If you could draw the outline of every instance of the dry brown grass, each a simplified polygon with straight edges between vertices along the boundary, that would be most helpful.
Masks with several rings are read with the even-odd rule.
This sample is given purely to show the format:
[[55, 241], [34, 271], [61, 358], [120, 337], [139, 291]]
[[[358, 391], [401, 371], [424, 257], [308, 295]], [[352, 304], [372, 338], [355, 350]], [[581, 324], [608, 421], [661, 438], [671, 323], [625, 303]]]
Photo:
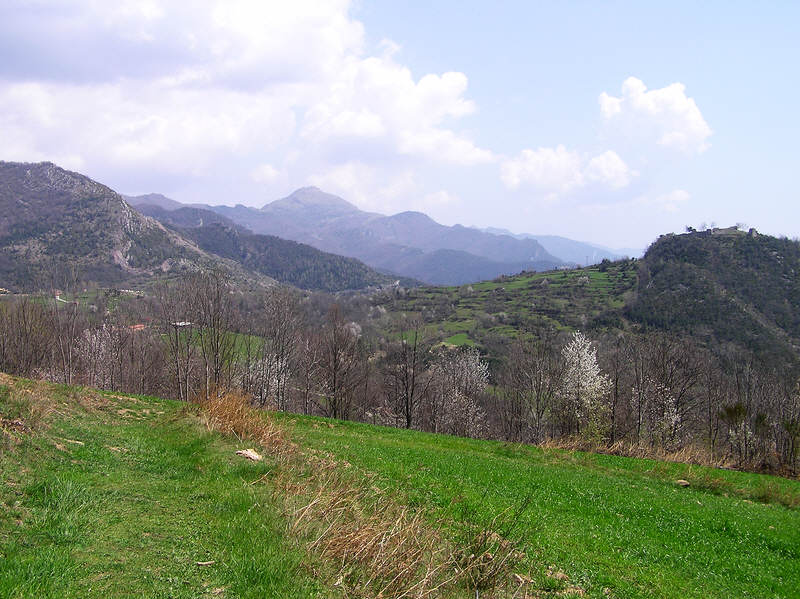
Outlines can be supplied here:
[[659, 461], [700, 465], [717, 468], [733, 468], [733, 463], [725, 457], [713, 455], [707, 448], [696, 446], [688, 446], [672, 451], [657, 447], [620, 441], [610, 445], [599, 444], [577, 437], [551, 439], [538, 445], [546, 449], [557, 449], [571, 451], [579, 451], [627, 457], [658, 460]]
[[[693, 487], [707, 490], [717, 494], [735, 496], [764, 503], [776, 503], [791, 508], [800, 508], [800, 495], [775, 480], [765, 480], [756, 488], [740, 488], [730, 480], [722, 476], [713, 469], [737, 470], [756, 472], [763, 470], [753, 465], [744, 469], [726, 457], [714, 456], [706, 447], [688, 446], [675, 451], [667, 451], [661, 448], [619, 442], [609, 446], [593, 444], [581, 439], [572, 438], [547, 441], [538, 446], [547, 449], [587, 452], [635, 458], [650, 459], [659, 462], [652, 467], [651, 472], [659, 478], [669, 477], [669, 469], [665, 463], [679, 463], [687, 465], [686, 471], [680, 476]], [[767, 473], [792, 478], [797, 478], [790, 473], [769, 471]]]
[[211, 400], [199, 399], [195, 400], [201, 407], [207, 429], [234, 436], [241, 441], [250, 440], [267, 450], [272, 457], [281, 458], [286, 457], [290, 453], [296, 452], [297, 448], [271, 418], [262, 416], [251, 407], [247, 398], [241, 393], [235, 391], [213, 392]]
[[331, 585], [345, 597], [418, 598], [447, 596], [470, 589], [480, 589], [483, 597], [496, 596], [510, 579], [512, 570], [524, 556], [492, 529], [479, 530], [460, 543], [444, 533], [447, 523], [435, 520], [421, 510], [412, 510], [397, 501], [376, 485], [374, 475], [358, 471], [348, 463], [335, 460], [325, 453], [301, 449], [291, 441], [289, 434], [267, 414], [251, 408], [240, 393], [226, 392], [201, 405], [207, 427], [259, 445], [280, 465], [277, 475], [270, 478], [275, 498], [284, 505], [290, 534], [321, 560]]

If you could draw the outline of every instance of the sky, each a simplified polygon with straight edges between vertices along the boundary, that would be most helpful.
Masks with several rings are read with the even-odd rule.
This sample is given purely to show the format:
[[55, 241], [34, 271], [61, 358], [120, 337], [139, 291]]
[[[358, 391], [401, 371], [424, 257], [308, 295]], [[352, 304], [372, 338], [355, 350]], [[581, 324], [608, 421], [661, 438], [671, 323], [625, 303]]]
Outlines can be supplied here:
[[504, 228], [517, 233], [554, 234], [617, 248], [644, 248], [661, 234], [706, 225], [729, 226], [738, 223], [775, 235], [800, 236], [800, 198], [795, 180], [800, 168], [800, 76], [800, 2], [537, 2], [282, 0], [114, 1], [3, 0], [0, 13], [0, 161], [48, 161], [88, 175], [124, 194], [159, 192], [182, 202], [261, 206], [308, 184], [336, 194], [365, 209], [387, 214], [418, 209], [445, 224]]

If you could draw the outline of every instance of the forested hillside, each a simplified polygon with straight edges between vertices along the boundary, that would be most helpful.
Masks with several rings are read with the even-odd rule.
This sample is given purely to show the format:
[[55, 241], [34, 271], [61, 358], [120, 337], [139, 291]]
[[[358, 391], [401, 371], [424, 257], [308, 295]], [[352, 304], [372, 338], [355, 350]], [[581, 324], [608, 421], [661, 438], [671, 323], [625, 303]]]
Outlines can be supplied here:
[[[219, 224], [210, 224], [182, 230], [185, 236], [193, 240], [201, 248], [207, 251], [242, 264], [246, 268], [302, 289], [333, 292], [362, 289], [373, 286], [391, 285], [399, 279], [371, 269], [358, 260], [320, 251], [308, 245], [268, 235], [258, 235]], [[416, 283], [404, 277], [401, 281], [406, 284]]]
[[[273, 284], [277, 281], [307, 289], [333, 292], [393, 284], [398, 278], [372, 269], [355, 259], [326, 253], [307, 245], [270, 236], [256, 235], [223, 216], [201, 208], [180, 205], [160, 196], [143, 196], [137, 200], [158, 202], [140, 206], [141, 212], [131, 207], [119, 194], [81, 174], [67, 171], [50, 163], [28, 164], [2, 162], [0, 166], [0, 287], [16, 291], [33, 291], [65, 287], [65, 279], [101, 287], [140, 286], [198, 269], [216, 269], [229, 275], [241, 289]], [[415, 284], [414, 280], [402, 279], [403, 284]]]
[[763, 356], [776, 355], [785, 359], [795, 356], [800, 345], [800, 243], [751, 232], [716, 229], [682, 235], [663, 236], [653, 244], [639, 263], [639, 281], [636, 299], [628, 305], [626, 314], [631, 320], [653, 328], [690, 334], [713, 344], [731, 343], [748, 348]]

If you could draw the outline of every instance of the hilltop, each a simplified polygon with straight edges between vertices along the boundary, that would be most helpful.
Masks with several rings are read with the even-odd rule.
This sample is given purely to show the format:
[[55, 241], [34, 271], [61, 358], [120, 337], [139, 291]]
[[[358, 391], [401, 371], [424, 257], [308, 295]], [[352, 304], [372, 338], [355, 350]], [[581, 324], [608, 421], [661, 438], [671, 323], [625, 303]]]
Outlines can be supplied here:
[[714, 343], [735, 343], [763, 355], [797, 355], [800, 350], [800, 314], [797, 309], [800, 304], [800, 242], [758, 234], [754, 229], [746, 232], [731, 228], [662, 236], [651, 246], [639, 264], [639, 279], [634, 300], [630, 302], [625, 311], [627, 317], [648, 327], [693, 335]]

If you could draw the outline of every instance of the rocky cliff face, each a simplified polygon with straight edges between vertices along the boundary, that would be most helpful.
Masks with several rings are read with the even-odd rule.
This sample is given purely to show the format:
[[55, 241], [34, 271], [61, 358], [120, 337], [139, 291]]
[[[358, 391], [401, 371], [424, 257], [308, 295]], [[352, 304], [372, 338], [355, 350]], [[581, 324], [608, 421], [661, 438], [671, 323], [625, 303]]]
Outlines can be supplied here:
[[0, 286], [21, 290], [47, 286], [49, 280], [59, 271], [75, 270], [81, 279], [105, 285], [152, 276], [159, 273], [203, 266], [227, 268], [244, 278], [249, 276], [235, 265], [225, 263], [201, 250], [178, 234], [167, 229], [154, 219], [142, 215], [129, 206], [122, 196], [105, 186], [83, 175], [62, 169], [51, 163], [22, 163], [0, 162]]

